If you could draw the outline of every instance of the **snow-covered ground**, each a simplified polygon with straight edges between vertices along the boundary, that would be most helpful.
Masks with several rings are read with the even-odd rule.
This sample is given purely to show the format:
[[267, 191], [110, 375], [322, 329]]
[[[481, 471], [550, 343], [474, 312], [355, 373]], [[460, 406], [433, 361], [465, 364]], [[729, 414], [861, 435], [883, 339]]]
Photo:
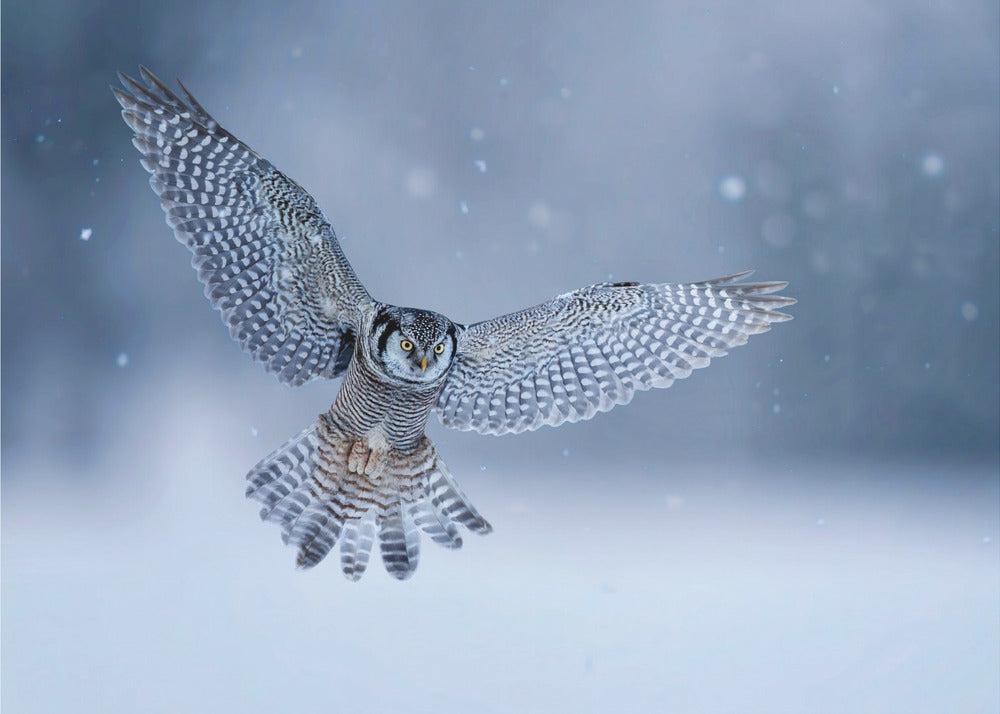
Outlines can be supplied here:
[[243, 449], [211, 444], [214, 429], [166, 415], [162, 423], [134, 427], [161, 430], [163, 453], [124, 449], [75, 479], [77, 486], [42, 470], [4, 490], [3, 593], [4, 709], [11, 712], [383, 711], [596, 712], [600, 711], [886, 713], [991, 712], [1000, 709], [1000, 568], [996, 466], [904, 463], [703, 463], [699, 464], [599, 463], [579, 453], [527, 467], [523, 461], [492, 463], [485, 473], [458, 454], [451, 465], [466, 491], [496, 529], [488, 538], [468, 535], [462, 551], [446, 552], [426, 540], [416, 577], [402, 584], [389, 578], [377, 560], [357, 585], [344, 580], [333, 560], [305, 573], [293, 568], [294, 555], [242, 496]]

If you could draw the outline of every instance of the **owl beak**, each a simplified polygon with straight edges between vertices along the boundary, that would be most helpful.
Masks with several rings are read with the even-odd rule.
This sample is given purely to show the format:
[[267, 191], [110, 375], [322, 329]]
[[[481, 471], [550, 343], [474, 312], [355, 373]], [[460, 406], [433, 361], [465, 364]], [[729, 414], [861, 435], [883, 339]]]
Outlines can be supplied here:
[[427, 362], [427, 358], [426, 356], [422, 358], [421, 363], [420, 362], [422, 372], [426, 370]]

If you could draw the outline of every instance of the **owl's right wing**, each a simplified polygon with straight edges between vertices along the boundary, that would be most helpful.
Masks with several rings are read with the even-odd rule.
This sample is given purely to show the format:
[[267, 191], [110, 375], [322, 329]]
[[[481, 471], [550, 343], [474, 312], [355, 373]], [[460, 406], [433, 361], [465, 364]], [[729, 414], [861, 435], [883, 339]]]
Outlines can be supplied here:
[[457, 356], [434, 408], [445, 426], [491, 434], [513, 433], [588, 419], [600, 412], [630, 401], [636, 391], [668, 386], [746, 341], [749, 335], [769, 330], [770, 324], [792, 318], [776, 310], [797, 302], [791, 298], [772, 294], [786, 287], [786, 282], [737, 283], [747, 272], [713, 280], [686, 284], [603, 283], [568, 293], [540, 305], [470, 326], [459, 337]]
[[135, 133], [133, 143], [142, 155], [141, 163], [151, 174], [150, 183], [178, 240], [192, 250], [192, 263], [212, 305], [221, 312], [234, 340], [282, 381], [296, 386], [316, 377], [333, 378], [346, 370], [363, 313], [372, 302], [343, 253], [333, 230], [310, 194], [221, 127], [181, 84], [182, 99], [145, 68], [139, 68], [145, 85], [123, 74], [118, 75], [126, 90], [111, 88], [123, 108], [122, 117]]

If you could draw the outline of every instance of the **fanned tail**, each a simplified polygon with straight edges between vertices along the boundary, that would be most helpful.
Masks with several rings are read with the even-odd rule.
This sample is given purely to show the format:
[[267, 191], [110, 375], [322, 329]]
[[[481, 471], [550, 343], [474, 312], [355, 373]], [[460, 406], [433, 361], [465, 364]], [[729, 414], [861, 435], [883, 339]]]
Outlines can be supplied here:
[[351, 580], [357, 580], [365, 573], [373, 544], [378, 540], [384, 565], [392, 577], [402, 580], [411, 576], [418, 565], [421, 530], [439, 545], [454, 549], [462, 546], [458, 525], [485, 536], [492, 529], [459, 488], [428, 438], [424, 437], [413, 452], [401, 453], [388, 446], [343, 435], [324, 414], [319, 421], [279, 447], [249, 472], [247, 496], [262, 504], [261, 519], [279, 524], [284, 542], [298, 547], [297, 565], [306, 569], [318, 563], [340, 542], [342, 572]]

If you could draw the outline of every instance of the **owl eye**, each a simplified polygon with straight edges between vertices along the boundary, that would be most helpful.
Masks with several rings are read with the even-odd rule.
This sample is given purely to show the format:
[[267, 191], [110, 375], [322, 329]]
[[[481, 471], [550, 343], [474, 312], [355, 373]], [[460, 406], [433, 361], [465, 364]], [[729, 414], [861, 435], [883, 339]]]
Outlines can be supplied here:
[[444, 343], [440, 343], [435, 346], [433, 350], [435, 354], [440, 355], [444, 352]]
[[413, 342], [403, 339], [400, 344], [401, 348], [406, 352], [411, 351], [414, 347]]

